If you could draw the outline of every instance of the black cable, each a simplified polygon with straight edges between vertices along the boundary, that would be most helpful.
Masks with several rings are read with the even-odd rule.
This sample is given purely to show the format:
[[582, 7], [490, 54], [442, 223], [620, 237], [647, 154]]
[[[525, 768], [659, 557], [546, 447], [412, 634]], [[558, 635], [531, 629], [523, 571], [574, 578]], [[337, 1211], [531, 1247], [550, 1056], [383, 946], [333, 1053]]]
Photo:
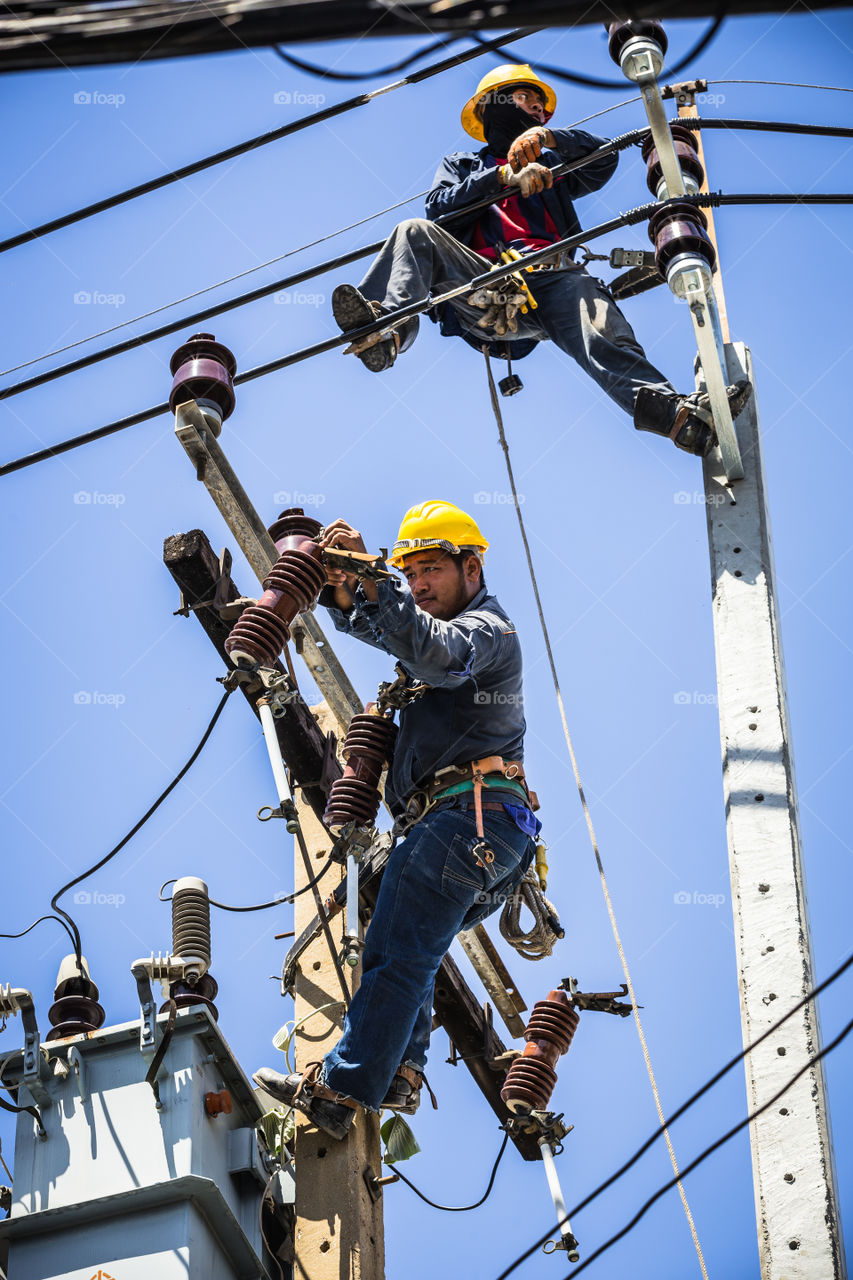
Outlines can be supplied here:
[[405, 77], [396, 83], [365, 93], [307, 115], [285, 125], [224, 149], [174, 170], [27, 230], [0, 242], [0, 253], [19, 246], [176, 182], [224, 162], [369, 103], [373, 98], [405, 85], [417, 83], [488, 52], [502, 43], [514, 41], [535, 33], [536, 28], [520, 28], [507, 36], [484, 42], [483, 46], [450, 57]]
[[461, 35], [452, 35], [438, 40], [394, 64], [370, 71], [354, 72], [342, 72], [307, 62], [286, 51], [279, 45], [272, 46], [275, 53], [287, 64], [299, 70], [325, 79], [342, 82], [363, 81], [403, 71], [418, 61], [442, 48], [465, 38]]
[[72, 945], [76, 948], [75, 938], [66, 922], [57, 915], [47, 914], [40, 917], [25, 929], [18, 933], [0, 933], [0, 938], [7, 939], [17, 939], [26, 935], [39, 924], [48, 920], [54, 920], [61, 925], [68, 935], [71, 941]]
[[132, 838], [155, 812], [183, 778], [195, 762], [206, 744], [223, 710], [232, 690], [226, 689], [200, 741], [190, 757], [178, 773], [147, 811], [115, 847], [95, 864], [73, 879], [57, 891], [51, 900], [51, 907], [68, 921], [73, 931], [75, 950], [79, 966], [82, 962], [82, 949], [79, 931], [76, 924], [68, 913], [58, 905], [58, 899], [76, 885], [106, 865]]
[[[367, 325], [278, 358], [235, 377], [234, 384], [240, 385], [370, 335], [445, 302], [469, 290], [492, 285], [518, 268], [509, 264], [491, 271], [437, 297], [421, 299], [380, 317]], [[161, 403], [151, 408], [21, 457], [0, 466], [0, 478], [127, 428], [152, 419], [169, 410], [168, 403]], [[853, 203], [853, 193], [817, 193], [743, 194], [729, 195], [711, 193], [679, 196], [679, 202], [692, 202], [704, 207], [777, 204], [830, 205]], [[577, 248], [589, 240], [601, 237], [621, 228], [647, 220], [653, 212], [661, 208], [663, 203], [653, 202], [628, 211], [593, 228], [556, 242], [526, 257], [528, 263], [540, 262], [561, 250]]]
[[145, 1077], [145, 1082], [151, 1087], [158, 1110], [161, 1105], [159, 1088], [158, 1073], [172, 1039], [176, 1023], [177, 1013], [177, 1003], [173, 996], [168, 999], [168, 1017], [160, 1043], [152, 1059]]
[[613, 1245], [625, 1236], [636, 1226], [658, 1199], [674, 1187], [717, 1150], [772, 1106], [809, 1070], [840, 1045], [853, 1028], [853, 1018], [835, 1039], [806, 1061], [804, 1065], [777, 1093], [707, 1148], [675, 1177], [658, 1189], [627, 1224], [590, 1255], [582, 1264], [572, 1270], [566, 1280], [579, 1274]]
[[[657, 1140], [691, 1107], [727, 1074], [735, 1066], [743, 1060], [758, 1046], [777, 1031], [795, 1014], [838, 980], [853, 964], [852, 953], [835, 971], [809, 992], [759, 1037], [736, 1055], [720, 1069], [663, 1122], [627, 1161], [586, 1197], [572, 1210], [572, 1214], [582, 1211], [633, 1167]], [[551, 1228], [513, 1263], [509, 1271], [504, 1272], [497, 1280], [502, 1280], [550, 1238], [561, 1224]]]
[[507, 1146], [509, 1135], [505, 1130], [503, 1140], [498, 1154], [493, 1166], [485, 1193], [478, 1201], [470, 1205], [462, 1206], [448, 1206], [436, 1203], [423, 1194], [399, 1169], [395, 1162], [383, 1161], [409, 1188], [413, 1190], [418, 1197], [431, 1207], [441, 1211], [452, 1212], [465, 1212], [473, 1210], [481, 1206], [489, 1196], [493, 1188], [498, 1168]]
[[[208, 897], [211, 906], [227, 911], [237, 913], [245, 913], [258, 911], [292, 903], [297, 897], [311, 889], [319, 882], [330, 868], [335, 860], [331, 855], [314, 877], [298, 890], [292, 894], [259, 904], [240, 906], [225, 904]], [[168, 883], [176, 883], [173, 879], [162, 884], [158, 897], [160, 901], [167, 902], [172, 899], [162, 897], [162, 890]]]
[[[541, 74], [582, 86], [603, 89], [625, 89], [626, 79], [618, 80], [610, 80], [587, 76], [581, 73], [568, 71], [546, 64], [526, 59], [527, 64]], [[658, 79], [662, 80], [679, 72], [703, 52], [717, 35], [725, 19], [724, 15], [714, 18], [702, 36], [685, 56], [672, 66], [661, 71]], [[495, 54], [510, 57], [515, 56], [498, 49], [494, 50]], [[469, 31], [470, 38], [476, 41], [483, 39], [478, 35]]]
[[305, 869], [309, 877], [308, 887], [312, 889], [317, 913], [343, 995], [345, 1008], [349, 1009], [350, 997], [338, 952], [331, 935], [321, 896], [315, 884], [310, 882], [311, 872], [310, 856], [301, 826], [298, 826], [295, 834]]
[[719, 129], [734, 131], [747, 131], [772, 132], [846, 138], [853, 137], [853, 128], [840, 126], [816, 125], [791, 122], [692, 117], [679, 117], [677, 123], [685, 128], [697, 131]]

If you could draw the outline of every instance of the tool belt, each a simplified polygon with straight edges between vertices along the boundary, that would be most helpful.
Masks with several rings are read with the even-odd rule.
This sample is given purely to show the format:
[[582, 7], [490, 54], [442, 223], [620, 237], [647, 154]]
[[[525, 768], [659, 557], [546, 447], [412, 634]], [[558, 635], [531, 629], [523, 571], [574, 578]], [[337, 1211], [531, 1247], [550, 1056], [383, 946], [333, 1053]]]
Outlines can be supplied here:
[[519, 785], [529, 806], [535, 813], [539, 808], [538, 797], [527, 786], [523, 763], [519, 761], [506, 761], [500, 756], [493, 756], [474, 761], [450, 766], [439, 770], [425, 785], [411, 796], [407, 802], [405, 815], [397, 822], [395, 829], [400, 833], [406, 832], [419, 821], [443, 798], [443, 794], [460, 785], [470, 782], [472, 787], [478, 839], [483, 840], [483, 790], [490, 789], [486, 779], [494, 780], [492, 785], [499, 787], [498, 779], [504, 779]]
[[[568, 269], [569, 270], [581, 270], [580, 264], [575, 262], [570, 256], [568, 250], [562, 250], [555, 253], [553, 257], [538, 264], [533, 264], [523, 269], [530, 272], [558, 270]], [[522, 262], [524, 257], [522, 253]]]

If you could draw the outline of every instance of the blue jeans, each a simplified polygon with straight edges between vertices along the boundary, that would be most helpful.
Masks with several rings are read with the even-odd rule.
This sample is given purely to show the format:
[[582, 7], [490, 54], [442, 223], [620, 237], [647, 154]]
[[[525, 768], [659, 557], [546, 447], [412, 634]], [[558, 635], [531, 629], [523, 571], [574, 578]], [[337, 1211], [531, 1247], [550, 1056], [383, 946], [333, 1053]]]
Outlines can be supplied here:
[[398, 1066], [404, 1063], [422, 1070], [426, 1061], [431, 1028], [434, 979], [440, 964], [459, 929], [472, 927], [502, 905], [533, 860], [535, 845], [506, 814], [493, 809], [483, 813], [485, 837], [494, 854], [491, 874], [477, 866], [471, 851], [476, 835], [474, 812], [450, 807], [430, 812], [392, 852], [382, 879], [376, 906], [366, 934], [361, 983], [351, 1002], [340, 1041], [324, 1060], [324, 1080], [328, 1087], [372, 1110], [379, 1110]]
[[[509, 338], [549, 340], [573, 358], [623, 410], [632, 415], [637, 391], [644, 386], [676, 397], [675, 388], [647, 358], [630, 325], [603, 282], [580, 268], [533, 272], [524, 275], [538, 306], [526, 315], [518, 315], [518, 331]], [[410, 219], [396, 226], [359, 286], [365, 296], [380, 303], [384, 311], [391, 311], [410, 302], [455, 287], [489, 270], [492, 264], [443, 229], [426, 219]], [[465, 332], [483, 340], [494, 338], [493, 331], [477, 327], [484, 311], [467, 304], [464, 294], [451, 303]], [[405, 350], [414, 340], [418, 326], [417, 318], [401, 325], [401, 350]]]

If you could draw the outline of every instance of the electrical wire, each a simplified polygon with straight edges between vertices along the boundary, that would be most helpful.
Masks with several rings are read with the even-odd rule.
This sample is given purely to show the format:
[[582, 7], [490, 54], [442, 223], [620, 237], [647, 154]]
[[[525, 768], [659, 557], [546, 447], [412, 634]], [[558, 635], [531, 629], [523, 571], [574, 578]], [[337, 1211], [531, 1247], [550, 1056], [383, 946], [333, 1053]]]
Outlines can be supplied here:
[[520, 28], [507, 36], [484, 42], [482, 46], [452, 56], [392, 83], [309, 114], [278, 128], [236, 144], [54, 219], [0, 241], [0, 254], [7, 251], [176, 182], [184, 179], [224, 162], [369, 103], [375, 98], [407, 85], [417, 83], [478, 57], [505, 42], [513, 42], [536, 32], [537, 28]]
[[82, 949], [78, 927], [70, 915], [58, 905], [58, 899], [68, 891], [106, 865], [133, 837], [156, 811], [187, 773], [203, 750], [231, 694], [232, 689], [226, 689], [215, 711], [196, 748], [179, 772], [129, 832], [100, 860], [59, 889], [51, 898], [51, 907], [69, 923], [73, 932], [73, 939], [78, 965], [82, 965]]
[[[534, 61], [528, 58], [525, 62], [539, 73], [574, 84], [599, 89], [624, 89], [626, 81], [605, 79], [588, 76]], [[711, 43], [718, 33], [725, 20], [725, 14], [714, 18], [704, 33], [687, 54], [672, 66], [662, 71], [657, 79], [663, 79], [679, 72], [703, 52]], [[512, 57], [503, 50], [499, 48], [492, 50], [497, 55]], [[477, 42], [483, 39], [479, 35], [469, 32], [469, 37]]]
[[507, 1146], [509, 1136], [508, 1132], [504, 1130], [504, 1137], [496, 1159], [494, 1163], [485, 1193], [478, 1201], [470, 1205], [462, 1206], [447, 1206], [434, 1202], [421, 1192], [399, 1169], [396, 1163], [383, 1160], [404, 1183], [423, 1201], [429, 1206], [441, 1211], [450, 1212], [466, 1212], [479, 1208], [486, 1200], [492, 1191], [499, 1166]]
[[707, 84], [742, 84], [781, 87], [793, 87], [824, 91], [831, 91], [853, 93], [853, 88], [835, 86], [819, 85], [797, 82], [781, 82], [773, 80], [726, 79], [707, 80]]
[[[292, 894], [259, 904], [240, 906], [225, 904], [208, 897], [210, 905], [222, 910], [237, 913], [245, 913], [259, 911], [292, 903], [297, 897], [313, 888], [323, 877], [331, 867], [335, 859], [331, 855], [312, 879]], [[168, 885], [177, 881], [171, 879], [163, 883], [158, 894], [158, 899], [163, 902], [170, 902], [171, 898], [163, 898], [163, 890]]]
[[[237, 375], [233, 384], [240, 385], [360, 339], [434, 307], [438, 307], [473, 289], [492, 285], [517, 269], [517, 264], [509, 264], [490, 271], [436, 297], [416, 300], [359, 328], [301, 349]], [[165, 402], [0, 465], [0, 478], [151, 419], [169, 411], [169, 404]], [[731, 195], [718, 193], [678, 196], [680, 202], [696, 203], [701, 207], [719, 207], [729, 205], [832, 205], [853, 203], [853, 193], [787, 193], [759, 194], [747, 193]], [[525, 257], [529, 264], [542, 261], [560, 250], [577, 248], [589, 240], [601, 237], [621, 228], [647, 220], [653, 212], [663, 207], [661, 203], [653, 202], [628, 211], [595, 227], [559, 241]]]
[[403, 71], [418, 61], [442, 48], [457, 42], [466, 37], [461, 35], [453, 35], [439, 39], [397, 63], [369, 71], [353, 72], [343, 72], [313, 64], [299, 58], [283, 49], [279, 44], [271, 46], [274, 52], [287, 64], [301, 71], [326, 79], [341, 82], [363, 81]]
[[23, 930], [17, 933], [0, 933], [0, 938], [7, 939], [17, 939], [26, 935], [39, 924], [48, 920], [54, 920], [61, 925], [68, 935], [71, 941], [72, 945], [76, 947], [75, 939], [67, 923], [57, 915], [47, 914], [40, 917], [29, 926]]
[[[659, 1128], [611, 1175], [573, 1208], [572, 1215], [581, 1212], [630, 1170], [662, 1135], [665, 1127], [669, 1128], [727, 1074], [765, 1041], [774, 1034], [794, 1015], [837, 981], [853, 964], [853, 953], [841, 965], [819, 984], [811, 990], [755, 1040], [732, 1058], [711, 1077], [668, 1117], [664, 1125]], [[497, 1279], [502, 1280], [546, 1242], [558, 1228], [559, 1224], [547, 1231]]]

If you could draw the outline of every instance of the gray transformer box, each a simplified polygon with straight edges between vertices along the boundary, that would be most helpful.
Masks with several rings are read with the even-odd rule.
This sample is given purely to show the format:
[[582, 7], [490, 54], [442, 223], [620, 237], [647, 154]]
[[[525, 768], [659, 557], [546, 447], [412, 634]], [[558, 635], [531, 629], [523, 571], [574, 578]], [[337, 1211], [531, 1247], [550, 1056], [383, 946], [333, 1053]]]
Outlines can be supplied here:
[[[8, 1280], [228, 1280], [265, 1280], [280, 1273], [264, 1247], [260, 1226], [261, 1199], [269, 1181], [279, 1206], [293, 1201], [292, 1168], [283, 1169], [260, 1148], [254, 1128], [263, 1111], [210, 1012], [201, 1005], [180, 1010], [159, 1076], [160, 1110], [145, 1077], [152, 1055], [140, 1053], [140, 1022], [128, 1023], [44, 1045], [52, 1069], [44, 1085], [51, 1103], [44, 1106], [21, 1084], [17, 1103], [39, 1107], [46, 1136], [40, 1138], [34, 1117], [22, 1111], [17, 1120], [13, 1202], [10, 1217], [0, 1223], [0, 1246], [9, 1245]], [[229, 1093], [231, 1113], [207, 1114], [206, 1094]]]

